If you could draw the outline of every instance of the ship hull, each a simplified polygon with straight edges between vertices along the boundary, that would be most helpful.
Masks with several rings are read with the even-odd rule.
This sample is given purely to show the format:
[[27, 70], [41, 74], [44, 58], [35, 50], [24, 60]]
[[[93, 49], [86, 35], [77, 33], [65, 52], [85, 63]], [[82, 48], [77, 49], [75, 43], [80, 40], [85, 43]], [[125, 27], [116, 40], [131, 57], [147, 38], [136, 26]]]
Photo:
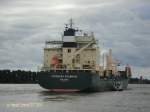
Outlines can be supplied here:
[[64, 70], [52, 70], [50, 71], [42, 71], [38, 73], [38, 82], [40, 86], [44, 88], [50, 90], [48, 91], [59, 92], [68, 92], [85, 91], [89, 92], [96, 91], [104, 91], [119, 90], [123, 90], [127, 88], [128, 83], [128, 79], [124, 77], [120, 77], [102, 78], [97, 74], [99, 73], [89, 71], [87, 70], [72, 70], [68, 71]]

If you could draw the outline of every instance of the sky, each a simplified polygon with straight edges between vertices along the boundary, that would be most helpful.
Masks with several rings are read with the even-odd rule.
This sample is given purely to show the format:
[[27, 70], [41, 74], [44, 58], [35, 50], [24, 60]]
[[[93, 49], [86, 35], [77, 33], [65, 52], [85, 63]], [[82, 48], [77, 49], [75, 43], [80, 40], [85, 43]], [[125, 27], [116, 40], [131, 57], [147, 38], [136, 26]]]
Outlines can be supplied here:
[[44, 42], [47, 40], [61, 39], [61, 35], [63, 31], [65, 22], [66, 24], [71, 17], [74, 21], [74, 26], [86, 31], [94, 32], [96, 38], [99, 40], [101, 51], [112, 48], [113, 52], [113, 58], [119, 60], [123, 66], [124, 65], [128, 64], [132, 67], [133, 77], [138, 77], [142, 75], [145, 78], [150, 78], [150, 13], [150, 0], [0, 0], [0, 69], [8, 69], [15, 70], [19, 69], [26, 70], [37, 70], [38, 66], [41, 66], [43, 62], [43, 54]]

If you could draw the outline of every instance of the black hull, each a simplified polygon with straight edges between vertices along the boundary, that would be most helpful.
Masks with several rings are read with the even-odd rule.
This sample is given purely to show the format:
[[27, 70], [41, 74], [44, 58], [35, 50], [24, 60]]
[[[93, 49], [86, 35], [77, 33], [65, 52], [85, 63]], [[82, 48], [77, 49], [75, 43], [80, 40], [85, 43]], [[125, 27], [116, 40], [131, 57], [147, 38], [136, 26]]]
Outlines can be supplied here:
[[94, 91], [104, 91], [119, 90], [123, 90], [127, 88], [128, 82], [128, 78], [124, 77], [119, 77], [103, 78], [99, 78], [101, 77], [97, 74], [99, 73], [94, 73], [90, 71], [85, 70], [72, 70], [68, 71], [64, 70], [52, 70], [50, 71], [42, 71], [38, 73], [38, 82], [40, 85], [42, 87], [51, 91], [60, 92], [67, 91], [65, 92], [78, 91], [89, 91], [87, 92]]

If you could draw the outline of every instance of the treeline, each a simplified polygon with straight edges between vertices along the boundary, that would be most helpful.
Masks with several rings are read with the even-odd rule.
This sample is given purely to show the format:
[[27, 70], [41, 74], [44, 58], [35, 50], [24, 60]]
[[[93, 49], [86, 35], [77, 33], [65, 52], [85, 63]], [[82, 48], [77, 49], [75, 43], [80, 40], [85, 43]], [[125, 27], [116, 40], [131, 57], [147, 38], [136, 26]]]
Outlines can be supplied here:
[[[27, 83], [25, 84], [32, 83], [30, 84], [34, 83], [37, 83], [37, 80], [38, 72], [29, 71], [19, 70], [12, 71], [10, 70], [0, 70], [0, 83], [4, 83], [8, 84], [11, 83], [22, 84], [20, 83], [24, 84]], [[129, 83], [132, 84], [150, 84], [150, 80], [146, 79], [132, 78], [131, 77]]]
[[9, 70], [0, 70], [0, 83], [20, 83], [18, 84], [25, 83], [37, 83], [37, 72], [28, 71], [20, 70], [13, 71]]
[[146, 79], [133, 78], [131, 78], [129, 82], [131, 84], [150, 84], [150, 80]]

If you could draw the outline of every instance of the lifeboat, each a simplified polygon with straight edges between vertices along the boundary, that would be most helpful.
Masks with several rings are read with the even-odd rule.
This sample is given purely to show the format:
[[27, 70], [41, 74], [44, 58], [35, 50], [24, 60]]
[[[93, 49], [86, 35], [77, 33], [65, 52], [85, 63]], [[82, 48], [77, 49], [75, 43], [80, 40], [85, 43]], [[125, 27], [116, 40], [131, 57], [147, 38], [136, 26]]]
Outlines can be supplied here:
[[51, 59], [51, 66], [55, 68], [59, 68], [58, 67], [59, 64], [57, 55], [53, 55]]

